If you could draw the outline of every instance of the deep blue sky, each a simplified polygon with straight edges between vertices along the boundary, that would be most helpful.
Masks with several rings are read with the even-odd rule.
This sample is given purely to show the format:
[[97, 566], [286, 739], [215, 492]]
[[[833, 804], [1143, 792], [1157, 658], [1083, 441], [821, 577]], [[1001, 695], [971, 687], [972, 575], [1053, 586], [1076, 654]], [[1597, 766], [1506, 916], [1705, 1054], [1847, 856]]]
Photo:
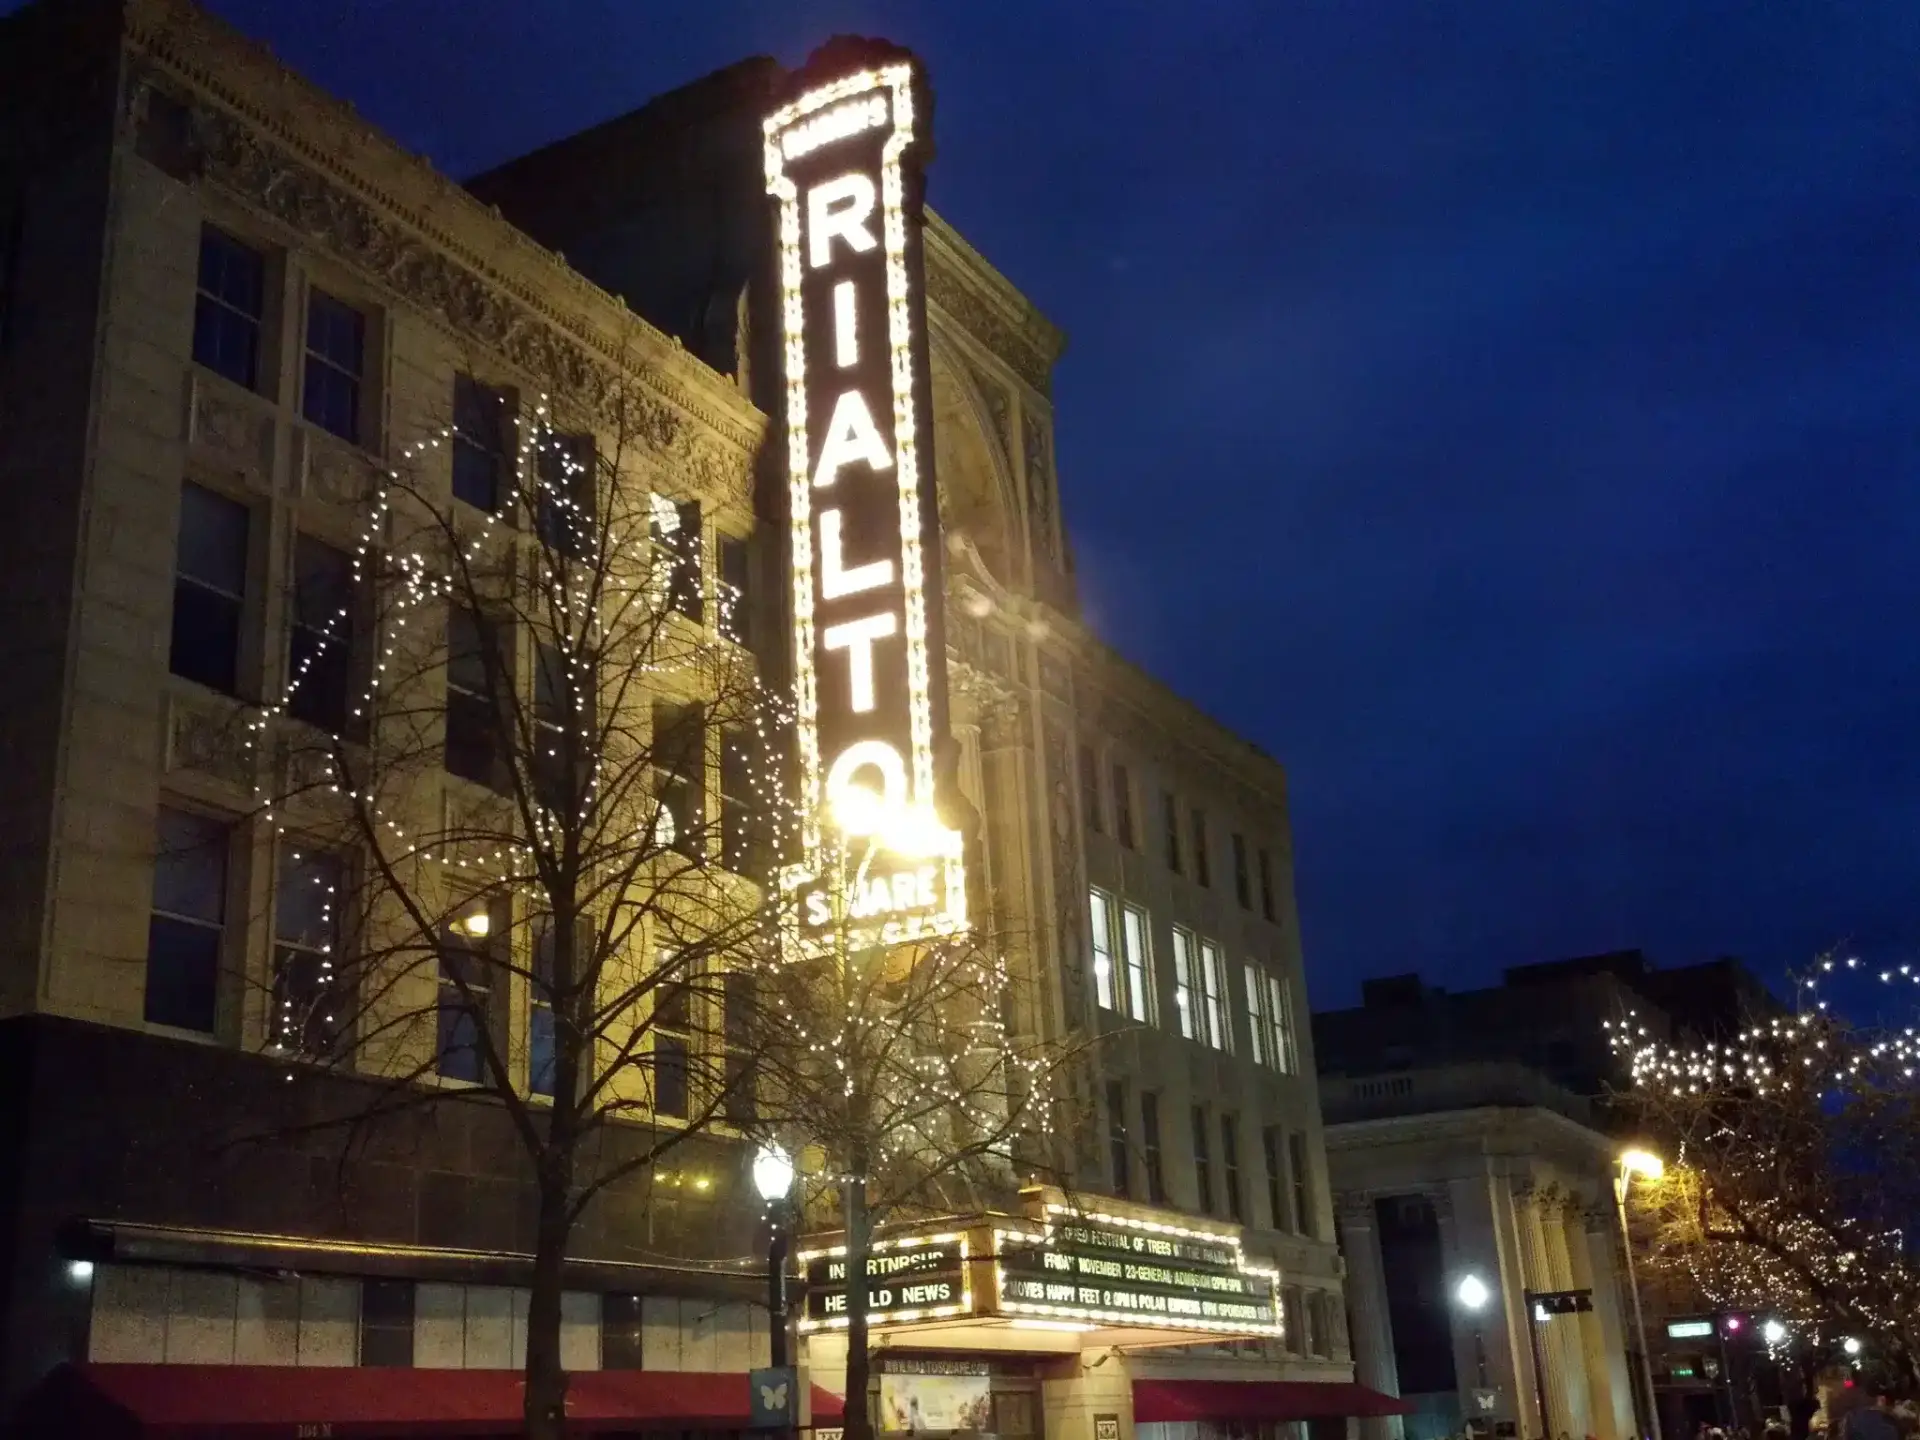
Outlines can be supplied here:
[[1675, 0], [1311, 0], [1163, 3], [570, 0], [219, 0], [216, 9], [456, 176], [612, 115], [751, 52], [795, 62], [833, 31], [888, 34], [927, 56], [939, 95], [932, 201], [1072, 337], [1056, 386], [1063, 486], [1090, 615], [1112, 643], [1284, 761], [1291, 775], [1300, 907], [1315, 1000], [1347, 1002], [1361, 976], [1418, 968], [1450, 986], [1490, 982], [1501, 965], [1636, 944], [1668, 963], [1738, 952], [1771, 975], [1845, 936], [1878, 961], [1920, 958], [1920, 98], [1920, 6], [1909, 0], [1691, 5]]

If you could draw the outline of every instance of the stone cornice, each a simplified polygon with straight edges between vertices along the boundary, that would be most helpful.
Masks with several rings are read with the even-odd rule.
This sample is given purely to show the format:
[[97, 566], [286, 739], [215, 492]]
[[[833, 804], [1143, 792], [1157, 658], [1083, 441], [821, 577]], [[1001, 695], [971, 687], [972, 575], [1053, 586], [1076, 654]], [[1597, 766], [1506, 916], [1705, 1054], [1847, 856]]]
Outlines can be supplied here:
[[641, 407], [637, 428], [665, 462], [688, 468], [708, 488], [743, 487], [767, 421], [732, 384], [439, 173], [247, 39], [185, 0], [138, 0], [128, 7], [128, 39], [140, 65], [191, 92], [194, 135], [208, 176], [313, 239], [462, 336], [499, 352], [557, 398], [602, 412], [622, 398]]
[[1002, 361], [1022, 381], [1043, 397], [1050, 392], [1051, 369], [1065, 349], [1065, 335], [942, 218], [928, 209], [925, 228], [926, 280], [928, 302]]

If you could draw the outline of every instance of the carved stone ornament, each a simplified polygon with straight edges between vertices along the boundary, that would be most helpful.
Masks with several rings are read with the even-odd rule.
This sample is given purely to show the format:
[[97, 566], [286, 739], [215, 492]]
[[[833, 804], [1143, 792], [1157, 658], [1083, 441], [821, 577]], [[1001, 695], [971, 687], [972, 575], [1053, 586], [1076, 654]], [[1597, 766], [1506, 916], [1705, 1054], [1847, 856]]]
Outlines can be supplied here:
[[1002, 454], [1011, 458], [1013, 452], [1011, 397], [1005, 388], [976, 370], [973, 375], [974, 382], [986, 405], [995, 435], [1000, 445]]
[[215, 469], [260, 480], [269, 473], [272, 436], [272, 417], [244, 398], [226, 392], [197, 372], [193, 377], [188, 419], [188, 442], [197, 459]]
[[1044, 395], [1050, 391], [1049, 365], [1045, 356], [1021, 330], [1009, 323], [944, 265], [927, 264], [925, 279], [927, 298], [1014, 370], [1019, 377]]
[[168, 699], [167, 722], [166, 768], [170, 771], [188, 771], [238, 786], [249, 783], [253, 759], [245, 726], [236, 712], [224, 713], [193, 704], [174, 694]]
[[1029, 411], [1023, 413], [1024, 458], [1030, 528], [1035, 552], [1057, 566], [1059, 559], [1059, 546], [1055, 522], [1054, 491], [1046, 425]]
[[1057, 724], [1047, 723], [1044, 733], [1045, 767], [1051, 823], [1052, 866], [1056, 901], [1060, 910], [1058, 936], [1064, 1020], [1068, 1030], [1078, 1030], [1086, 1024], [1086, 991], [1083, 954], [1084, 936], [1081, 920], [1084, 910], [1080, 857], [1074, 822], [1072, 762], [1066, 734]]
[[[451, 257], [452, 244], [418, 235], [264, 136], [260, 127], [196, 97], [187, 103], [194, 168], [204, 181], [213, 183], [292, 228], [342, 262], [436, 318], [464, 339], [500, 354], [568, 408], [596, 416], [649, 445], [660, 458], [713, 489], [735, 491], [747, 485], [752, 446], [745, 438], [732, 445], [687, 418], [692, 414], [720, 427], [655, 366], [606, 353], [606, 347], [562, 331], [557, 320], [536, 310], [537, 301], [514, 294], [507, 284]], [[130, 123], [144, 123], [156, 77], [149, 73], [136, 77], [129, 94]], [[192, 57], [170, 54], [171, 33], [150, 38], [153, 52], [192, 74]]]

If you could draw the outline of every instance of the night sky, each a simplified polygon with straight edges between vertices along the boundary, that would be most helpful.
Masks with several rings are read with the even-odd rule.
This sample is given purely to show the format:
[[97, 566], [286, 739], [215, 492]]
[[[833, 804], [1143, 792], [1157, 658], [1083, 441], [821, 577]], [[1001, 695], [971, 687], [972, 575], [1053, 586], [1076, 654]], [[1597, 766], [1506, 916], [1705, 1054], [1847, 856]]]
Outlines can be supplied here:
[[1090, 618], [1121, 649], [1287, 765], [1307, 966], [1318, 1004], [1349, 1003], [1362, 976], [1416, 969], [1451, 987], [1493, 982], [1503, 965], [1635, 945], [1665, 964], [1739, 953], [1770, 977], [1843, 939], [1878, 962], [1920, 955], [1920, 6], [1908, 0], [1789, 3], [1293, 0], [1282, 3], [808, 3], [636, 0], [222, 0], [214, 8], [448, 172], [460, 176], [617, 113], [751, 52], [795, 62], [834, 31], [890, 35], [927, 56], [939, 98], [931, 201], [1071, 336], [1056, 388], [1064, 494]]

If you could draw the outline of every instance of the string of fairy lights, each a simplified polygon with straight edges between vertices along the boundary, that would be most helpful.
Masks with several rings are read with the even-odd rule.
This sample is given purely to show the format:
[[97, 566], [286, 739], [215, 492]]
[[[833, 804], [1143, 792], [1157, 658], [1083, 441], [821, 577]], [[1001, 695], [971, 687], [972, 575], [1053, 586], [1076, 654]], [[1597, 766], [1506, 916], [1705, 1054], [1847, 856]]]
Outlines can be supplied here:
[[1676, 1045], [1660, 1038], [1636, 1015], [1605, 1023], [1612, 1049], [1630, 1063], [1633, 1102], [1679, 1146], [1663, 1178], [1638, 1191], [1659, 1219], [1654, 1259], [1686, 1277], [1716, 1305], [1768, 1313], [1765, 1341], [1772, 1350], [1803, 1340], [1857, 1356], [1863, 1333], [1911, 1366], [1920, 1360], [1920, 1273], [1908, 1251], [1897, 1212], [1916, 1198], [1883, 1165], [1910, 1166], [1914, 1156], [1898, 1152], [1920, 1103], [1920, 1026], [1893, 1024], [1857, 1025], [1837, 1011], [1822, 987], [1848, 977], [1877, 983], [1898, 1004], [1909, 1002], [1920, 975], [1910, 963], [1876, 970], [1855, 958], [1825, 958], [1796, 982], [1796, 1009], [1754, 1021], [1725, 1040]]
[[[715, 584], [720, 624], [678, 626], [667, 618], [681, 513], [671, 500], [652, 491], [629, 529], [612, 524], [607, 484], [558, 426], [545, 395], [520, 418], [504, 504], [451, 517], [437, 499], [423, 503], [420, 478], [462, 439], [451, 424], [412, 442], [378, 472], [352, 552], [349, 591], [315, 631], [316, 644], [291, 668], [281, 694], [249, 715], [245, 741], [266, 758], [305, 750], [323, 759], [317, 774], [281, 793], [280, 776], [254, 765], [256, 804], [295, 867], [310, 852], [313, 821], [296, 802], [311, 794], [358, 817], [357, 837], [391, 847], [388, 860], [437, 872], [450, 912], [481, 897], [504, 897], [530, 914], [550, 909], [540, 862], [590, 815], [615, 866], [645, 884], [641, 859], [669, 862], [676, 837], [671, 812], [654, 783], [635, 783], [634, 766], [657, 770], [661, 759], [603, 712], [613, 676], [645, 705], [691, 675], [742, 673], [732, 586]], [[1044, 1094], [1048, 1059], [1017, 1044], [1007, 1022], [1013, 980], [1004, 954], [974, 935], [920, 944], [910, 1016], [870, 985], [769, 987], [776, 1023], [804, 1057], [799, 1070], [821, 1078], [824, 1099], [846, 1100], [863, 1081], [888, 1109], [870, 1138], [869, 1167], [927, 1168], [970, 1140], [1003, 1159], [1016, 1122], [1049, 1137], [1051, 1109], [1021, 1102]], [[530, 804], [519, 836], [509, 842], [448, 820], [436, 826], [420, 814], [421, 740], [408, 705], [449, 661], [448, 608], [480, 609], [505, 554], [529, 568], [528, 592], [563, 670], [562, 724], [541, 726], [508, 750], [520, 793], [535, 794], [532, 763], [561, 760], [569, 737], [584, 766], [573, 816]], [[267, 1040], [288, 1058], [310, 1051], [314, 1016], [329, 1035], [342, 1021], [337, 1009], [356, 982], [339, 881], [319, 867], [314, 976], [304, 991], [276, 976]], [[748, 700], [725, 723], [753, 732], [740, 754], [753, 809], [777, 833], [797, 833], [802, 820], [780, 759], [796, 719], [789, 700], [747, 673]], [[293, 714], [294, 699], [326, 653], [372, 640], [349, 704], [356, 744], [327, 740]], [[779, 952], [745, 947], [725, 962], [747, 968], [784, 965]], [[827, 879], [855, 885], [872, 853]], [[382, 602], [371, 638], [359, 596]], [[866, 1055], [874, 1073], [856, 1075], [848, 1057]], [[511, 679], [507, 656], [491, 663]]]

